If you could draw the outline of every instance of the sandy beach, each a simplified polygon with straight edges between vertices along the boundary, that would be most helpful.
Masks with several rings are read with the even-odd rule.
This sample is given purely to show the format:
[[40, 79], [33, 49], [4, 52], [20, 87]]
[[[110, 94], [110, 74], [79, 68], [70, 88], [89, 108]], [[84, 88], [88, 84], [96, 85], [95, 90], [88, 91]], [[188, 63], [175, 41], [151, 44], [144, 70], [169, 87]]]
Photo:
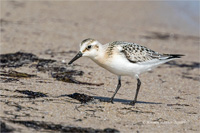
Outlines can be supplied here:
[[[200, 97], [199, 88], [200, 84], [199, 80], [200, 74], [199, 68], [200, 64], [199, 39], [199, 2], [124, 2], [120, 1], [116, 2], [111, 1], [107, 2], [78, 1], [74, 2], [66, 1], [28, 1], [1, 1], [1, 14], [0, 18], [1, 26], [0, 61], [1, 59], [0, 70], [0, 104], [1, 132], [120, 132], [124, 133], [141, 132], [200, 132], [199, 121], [199, 103]], [[138, 98], [138, 102], [135, 106], [127, 105], [134, 97], [136, 89], [137, 80], [130, 77], [122, 77], [122, 86], [114, 100], [114, 104], [106, 102], [114, 93], [117, 83], [117, 76], [112, 74], [99, 66], [87, 58], [81, 58], [72, 65], [67, 64], [76, 54], [79, 50], [79, 43], [86, 38], [92, 38], [96, 39], [103, 44], [114, 41], [124, 41], [137, 43], [161, 53], [184, 54], [185, 56], [181, 58], [164, 64], [155, 69], [140, 76], [142, 83]]]

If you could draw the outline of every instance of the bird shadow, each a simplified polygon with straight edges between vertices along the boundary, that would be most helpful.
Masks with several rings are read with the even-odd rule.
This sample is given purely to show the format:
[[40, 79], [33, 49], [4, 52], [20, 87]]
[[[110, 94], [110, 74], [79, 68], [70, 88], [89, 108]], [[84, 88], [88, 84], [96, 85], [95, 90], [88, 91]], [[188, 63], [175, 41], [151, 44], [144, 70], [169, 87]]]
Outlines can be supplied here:
[[[81, 102], [82, 103], [86, 103], [94, 100], [95, 99], [96, 99], [101, 102], [110, 102], [110, 98], [108, 97], [95, 96], [91, 96], [79, 93], [74, 93], [72, 94], [68, 94], [57, 96], [60, 97], [69, 97], [77, 100]], [[123, 104], [128, 104], [133, 100], [128, 100], [116, 98], [112, 100], [114, 101], [112, 102], [119, 102]], [[161, 103], [153, 102], [137, 101], [137, 105], [138, 103], [145, 104], [163, 104]]]
[[[119, 102], [124, 104], [128, 104], [127, 103], [129, 104], [132, 100], [128, 100], [116, 98], [115, 99], [114, 97], [113, 102]], [[97, 99], [103, 102], [109, 102], [110, 98], [106, 97], [93, 96], [95, 100], [96, 99]], [[163, 103], [152, 102], [138, 101], [137, 100], [137, 105], [138, 103], [141, 104], [161, 104]]]
[[200, 63], [198, 62], [188, 62], [184, 63], [176, 61], [171, 61], [164, 64], [169, 65], [171, 66], [169, 67], [176, 67], [187, 68], [188, 70], [192, 70], [197, 68], [198, 70], [200, 67]]

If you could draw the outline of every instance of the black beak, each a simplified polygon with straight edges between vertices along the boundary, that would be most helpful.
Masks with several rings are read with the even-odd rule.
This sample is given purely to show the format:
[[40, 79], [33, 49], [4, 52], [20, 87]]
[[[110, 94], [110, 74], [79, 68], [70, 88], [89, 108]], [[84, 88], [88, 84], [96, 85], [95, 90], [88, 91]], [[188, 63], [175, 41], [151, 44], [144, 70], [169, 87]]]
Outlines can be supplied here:
[[77, 55], [68, 63], [69, 65], [73, 63], [75, 61], [81, 57], [82, 57], [82, 54], [80, 50]]

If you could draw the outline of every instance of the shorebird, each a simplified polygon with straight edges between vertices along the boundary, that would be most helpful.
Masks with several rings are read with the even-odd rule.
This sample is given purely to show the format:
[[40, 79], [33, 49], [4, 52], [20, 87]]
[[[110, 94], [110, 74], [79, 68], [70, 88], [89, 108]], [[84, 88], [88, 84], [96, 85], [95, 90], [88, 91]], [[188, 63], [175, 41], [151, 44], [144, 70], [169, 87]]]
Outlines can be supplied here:
[[109, 71], [114, 74], [118, 76], [118, 84], [116, 89], [113, 95], [110, 100], [111, 104], [112, 103], [114, 98], [121, 86], [121, 76], [128, 76], [135, 77], [137, 80], [137, 87], [134, 100], [130, 102], [131, 105], [135, 105], [141, 84], [141, 82], [139, 78], [139, 75], [156, 67], [161, 64], [165, 63], [174, 59], [179, 58], [184, 55], [176, 54], [161, 54], [138, 44], [120, 41], [116, 41], [103, 45], [96, 40], [94, 39], [89, 38], [84, 40], [83, 40], [80, 45], [80, 50], [78, 53], [68, 64], [71, 64], [79, 58], [83, 56], [88, 57], [94, 61], [95, 63]]

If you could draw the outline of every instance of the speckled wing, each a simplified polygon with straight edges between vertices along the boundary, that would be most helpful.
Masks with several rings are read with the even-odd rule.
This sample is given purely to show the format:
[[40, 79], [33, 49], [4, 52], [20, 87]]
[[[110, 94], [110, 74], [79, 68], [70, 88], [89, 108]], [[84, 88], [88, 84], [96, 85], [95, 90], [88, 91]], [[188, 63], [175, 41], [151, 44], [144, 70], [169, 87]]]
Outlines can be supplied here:
[[145, 47], [134, 43], [122, 42], [118, 42], [116, 43], [115, 41], [116, 46], [117, 44], [120, 45], [122, 47], [121, 52], [123, 52], [126, 57], [129, 61], [133, 63], [144, 62], [155, 59], [161, 59], [159, 58], [163, 56], [164, 55], [157, 53], [159, 52], [156, 52]]
[[138, 44], [134, 43], [124, 42], [120, 41], [116, 41], [111, 43], [110, 43], [108, 47], [107, 53], [110, 57], [111, 56], [115, 47], [123, 54], [124, 54], [127, 59], [128, 60], [133, 63], [144, 63], [149, 61], [160, 62], [165, 62], [174, 58], [182, 58], [180, 57], [185, 55], [175, 54], [161, 54]]

